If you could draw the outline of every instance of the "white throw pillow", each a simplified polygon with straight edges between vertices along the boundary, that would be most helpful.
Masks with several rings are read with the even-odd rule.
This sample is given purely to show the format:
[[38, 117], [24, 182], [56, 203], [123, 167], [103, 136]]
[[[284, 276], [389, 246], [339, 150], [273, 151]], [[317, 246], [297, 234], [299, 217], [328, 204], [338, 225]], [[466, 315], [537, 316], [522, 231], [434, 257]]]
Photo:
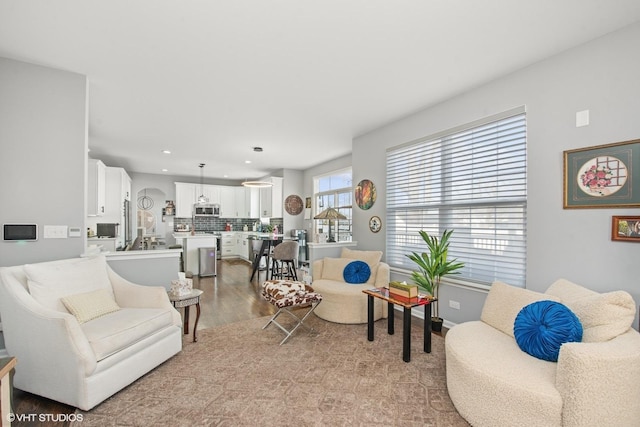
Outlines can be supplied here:
[[583, 342], [600, 342], [607, 341], [624, 333], [631, 327], [635, 317], [636, 304], [631, 295], [625, 291], [615, 291], [602, 294], [588, 289], [564, 279], [560, 279], [552, 284], [546, 292], [550, 295], [558, 296], [562, 302], [574, 312], [579, 319], [583, 327]]
[[94, 291], [68, 296], [60, 299], [69, 312], [74, 315], [81, 324], [104, 315], [120, 310], [120, 308], [115, 301], [112, 294], [106, 289], [99, 289]]
[[545, 300], [560, 302], [559, 298], [552, 295], [548, 295], [525, 289], [516, 287], [498, 281], [493, 283], [485, 301], [481, 315], [482, 321], [510, 336], [514, 338], [514, 324], [516, 317], [522, 308], [534, 302]]
[[352, 259], [344, 258], [324, 258], [323, 262], [322, 271], [322, 279], [335, 280], [333, 281], [345, 282], [343, 274], [344, 269], [349, 263], [353, 261]]
[[33, 298], [45, 307], [62, 312], [69, 312], [61, 301], [63, 297], [105, 288], [113, 297], [113, 292], [107, 271], [106, 259], [103, 255], [93, 258], [80, 258], [72, 261], [66, 260], [24, 265], [24, 270], [27, 276], [29, 291]]

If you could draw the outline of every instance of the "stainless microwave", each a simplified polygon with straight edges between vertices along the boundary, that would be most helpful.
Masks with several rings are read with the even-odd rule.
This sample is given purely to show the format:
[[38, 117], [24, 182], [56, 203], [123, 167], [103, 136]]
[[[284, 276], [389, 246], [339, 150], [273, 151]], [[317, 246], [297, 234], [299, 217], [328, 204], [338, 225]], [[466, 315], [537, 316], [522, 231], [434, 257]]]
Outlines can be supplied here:
[[199, 216], [220, 217], [220, 204], [195, 204], [193, 210], [193, 216]]

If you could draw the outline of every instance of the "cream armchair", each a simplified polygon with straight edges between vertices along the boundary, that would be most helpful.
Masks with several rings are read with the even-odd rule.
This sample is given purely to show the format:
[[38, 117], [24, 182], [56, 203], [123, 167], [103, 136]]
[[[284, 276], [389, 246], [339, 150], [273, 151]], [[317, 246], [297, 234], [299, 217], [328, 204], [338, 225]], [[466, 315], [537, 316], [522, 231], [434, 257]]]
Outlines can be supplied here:
[[[631, 327], [635, 314], [636, 304], [627, 292], [617, 291], [600, 294], [560, 278], [543, 294], [497, 282], [493, 284], [485, 302], [480, 319], [459, 324], [449, 330], [445, 338], [447, 386], [449, 394], [458, 412], [473, 426], [583, 427], [590, 426], [637, 426], [640, 418], [640, 334]], [[561, 343], [557, 362], [539, 359], [522, 350], [514, 337], [514, 322], [523, 307], [542, 300], [559, 302], [568, 307], [580, 320], [583, 330], [582, 341]], [[545, 329], [552, 326], [553, 320], [541, 322]]]
[[[94, 258], [80, 258], [11, 267], [0, 268], [0, 316], [2, 320], [6, 348], [9, 354], [17, 358], [14, 381], [16, 388], [86, 410], [90, 409], [182, 350], [181, 317], [170, 303], [164, 287], [152, 287], [133, 284], [116, 274], [107, 264], [104, 256]], [[96, 318], [91, 318], [97, 311], [108, 312]]]
[[[322, 319], [337, 323], [348, 324], [356, 324], [367, 323], [367, 296], [362, 291], [370, 288], [388, 286], [390, 278], [390, 269], [388, 264], [380, 261], [383, 252], [377, 251], [369, 251], [351, 250], [347, 248], [343, 248], [340, 258], [327, 258], [315, 260], [312, 265], [313, 289], [323, 296], [323, 302], [316, 309], [314, 313]], [[370, 277], [366, 282], [361, 284], [347, 283], [342, 275], [347, 265], [355, 260], [364, 261], [370, 268]], [[388, 317], [388, 303], [376, 298], [374, 302], [374, 320]]]

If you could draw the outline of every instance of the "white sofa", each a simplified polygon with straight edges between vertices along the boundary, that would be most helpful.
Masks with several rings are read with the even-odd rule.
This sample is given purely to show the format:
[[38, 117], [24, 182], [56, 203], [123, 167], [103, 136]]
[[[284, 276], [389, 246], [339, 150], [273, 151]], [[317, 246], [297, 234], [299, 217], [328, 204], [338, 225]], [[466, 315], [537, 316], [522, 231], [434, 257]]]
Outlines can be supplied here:
[[[367, 323], [367, 295], [361, 291], [369, 288], [388, 286], [390, 275], [389, 265], [380, 261], [383, 252], [377, 251], [362, 251], [343, 248], [340, 258], [326, 258], [313, 261], [312, 269], [312, 286], [314, 290], [323, 296], [323, 303], [319, 304], [314, 313], [322, 319], [337, 323], [348, 324], [356, 324]], [[372, 273], [366, 283], [358, 284], [346, 283], [343, 277], [344, 268], [354, 260], [366, 261]], [[387, 317], [388, 313], [387, 304], [377, 298], [374, 301], [374, 320]]]
[[[80, 258], [0, 268], [0, 316], [2, 320], [6, 348], [9, 354], [17, 358], [14, 380], [16, 388], [86, 410], [90, 409], [180, 351], [182, 347], [181, 315], [170, 303], [165, 288], [136, 285], [127, 281], [115, 273], [107, 264], [104, 255], [93, 258]], [[66, 301], [74, 315], [61, 300], [66, 297]], [[95, 315], [106, 311], [112, 311], [92, 319]]]
[[[513, 287], [499, 282], [493, 284], [485, 302], [480, 320], [459, 324], [449, 330], [445, 338], [447, 384], [450, 397], [459, 413], [473, 426], [539, 426], [543, 427], [558, 426], [638, 426], [640, 421], [640, 334], [631, 327], [635, 314], [636, 304], [627, 292], [619, 291], [600, 294], [562, 279], [554, 283], [544, 294]], [[558, 301], [568, 307], [579, 319], [583, 329], [582, 341], [561, 344], [557, 363], [538, 359], [521, 350], [514, 336], [513, 328], [516, 317], [524, 306], [539, 300]]]

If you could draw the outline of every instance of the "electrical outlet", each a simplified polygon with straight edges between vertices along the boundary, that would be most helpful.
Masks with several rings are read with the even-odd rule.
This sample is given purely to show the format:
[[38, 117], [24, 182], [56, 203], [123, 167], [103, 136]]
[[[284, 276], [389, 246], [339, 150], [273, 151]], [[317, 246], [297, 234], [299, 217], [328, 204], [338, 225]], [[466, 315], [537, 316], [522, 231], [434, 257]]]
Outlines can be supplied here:
[[460, 303], [458, 301], [450, 300], [449, 301], [449, 307], [455, 309], [460, 309]]

